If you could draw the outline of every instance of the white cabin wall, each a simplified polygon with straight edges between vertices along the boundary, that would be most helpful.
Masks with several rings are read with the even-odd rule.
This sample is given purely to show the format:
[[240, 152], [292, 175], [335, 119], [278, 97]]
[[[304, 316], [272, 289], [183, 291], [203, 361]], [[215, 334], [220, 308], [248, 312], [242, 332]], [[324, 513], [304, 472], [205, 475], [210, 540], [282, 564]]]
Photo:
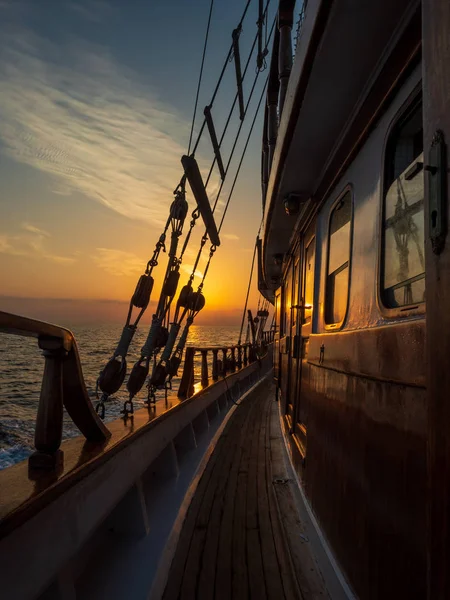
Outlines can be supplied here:
[[394, 321], [383, 316], [378, 303], [378, 264], [380, 252], [379, 230], [382, 206], [382, 179], [384, 167], [384, 152], [386, 140], [392, 124], [402, 107], [421, 80], [421, 66], [419, 65], [408, 79], [363, 146], [355, 159], [337, 184], [322, 208], [317, 218], [315, 278], [321, 283], [315, 288], [315, 304], [318, 308], [313, 325], [313, 332], [322, 334], [325, 330], [324, 311], [329, 216], [333, 205], [349, 183], [353, 191], [353, 227], [350, 272], [350, 283], [347, 315], [341, 330], [352, 330], [373, 327]]

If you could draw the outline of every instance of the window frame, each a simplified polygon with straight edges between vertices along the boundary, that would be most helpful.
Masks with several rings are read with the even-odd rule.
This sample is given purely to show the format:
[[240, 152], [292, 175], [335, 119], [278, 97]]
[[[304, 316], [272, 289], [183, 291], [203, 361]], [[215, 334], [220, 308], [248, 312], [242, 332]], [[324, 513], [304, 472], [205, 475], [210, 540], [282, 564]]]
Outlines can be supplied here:
[[[426, 301], [418, 302], [412, 304], [395, 307], [390, 307], [385, 304], [384, 287], [383, 283], [385, 266], [384, 263], [385, 229], [384, 225], [386, 205], [385, 201], [387, 192], [387, 174], [386, 163], [388, 151], [390, 151], [389, 144], [391, 136], [394, 130], [415, 106], [421, 102], [423, 111], [423, 98], [422, 81], [420, 81], [399, 109], [395, 113], [390, 122], [385, 135], [381, 160], [380, 195], [379, 203], [378, 246], [377, 288], [376, 299], [379, 311], [383, 317], [390, 318], [401, 318], [424, 315], [426, 312]], [[424, 221], [424, 240], [426, 243], [426, 227]], [[424, 189], [426, 182], [424, 178]]]
[[[323, 320], [324, 327], [326, 331], [338, 331], [342, 330], [348, 316], [351, 284], [352, 261], [353, 253], [353, 235], [354, 213], [354, 192], [352, 184], [348, 183], [337, 197], [330, 207], [328, 216], [327, 233], [326, 260], [324, 278], [324, 285]], [[328, 273], [330, 254], [330, 241], [331, 219], [335, 208], [347, 193], [350, 193], [351, 212], [350, 219], [349, 247], [348, 274], [347, 299], [344, 315], [341, 321], [337, 323], [326, 323], [327, 290], [328, 282]]]

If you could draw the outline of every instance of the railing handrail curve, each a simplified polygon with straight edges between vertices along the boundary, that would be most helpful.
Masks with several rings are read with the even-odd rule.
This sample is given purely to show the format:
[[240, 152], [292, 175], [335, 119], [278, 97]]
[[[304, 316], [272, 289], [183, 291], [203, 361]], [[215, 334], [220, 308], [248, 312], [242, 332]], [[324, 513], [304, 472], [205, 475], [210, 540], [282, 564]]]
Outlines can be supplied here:
[[61, 339], [65, 350], [70, 351], [74, 342], [74, 335], [69, 329], [50, 323], [2, 311], [0, 311], [0, 333], [36, 338], [43, 337], [52, 337]]
[[88, 441], [103, 443], [111, 434], [96, 413], [88, 394], [83, 375], [75, 337], [69, 329], [34, 319], [0, 311], [0, 333], [36, 338], [45, 358], [45, 362], [35, 428], [35, 452], [29, 457], [29, 464], [31, 469], [54, 469], [59, 467], [63, 459], [63, 454], [60, 449], [63, 429], [63, 405], [75, 424]]

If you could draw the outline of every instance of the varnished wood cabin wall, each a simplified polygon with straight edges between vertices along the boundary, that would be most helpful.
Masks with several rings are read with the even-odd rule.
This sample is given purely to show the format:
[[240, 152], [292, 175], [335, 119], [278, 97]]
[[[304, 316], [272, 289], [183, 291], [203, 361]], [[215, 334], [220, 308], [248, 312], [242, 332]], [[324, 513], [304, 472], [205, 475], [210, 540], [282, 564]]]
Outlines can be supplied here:
[[[399, 111], [420, 88], [421, 70], [420, 64], [406, 81], [317, 215], [315, 277], [317, 289], [313, 320], [313, 331], [309, 340], [307, 361], [302, 371], [298, 402], [302, 403], [306, 416], [306, 454], [304, 464], [298, 454], [301, 444], [292, 444], [294, 456], [312, 508], [340, 564], [357, 596], [365, 600], [394, 599], [423, 600], [426, 596], [426, 438], [425, 335], [424, 305], [403, 315], [386, 315], [378, 298], [380, 218], [383, 195], [383, 164], [386, 139]], [[324, 297], [329, 215], [332, 205], [347, 186], [351, 186], [353, 197], [353, 238], [348, 312], [341, 331], [328, 332], [324, 324]], [[282, 408], [286, 413], [291, 386], [295, 385], [290, 367], [294, 339], [292, 335], [280, 340]], [[282, 328], [285, 337], [289, 331], [291, 266], [286, 271], [283, 297], [287, 326]], [[286, 418], [286, 433], [292, 440], [290, 420]]]

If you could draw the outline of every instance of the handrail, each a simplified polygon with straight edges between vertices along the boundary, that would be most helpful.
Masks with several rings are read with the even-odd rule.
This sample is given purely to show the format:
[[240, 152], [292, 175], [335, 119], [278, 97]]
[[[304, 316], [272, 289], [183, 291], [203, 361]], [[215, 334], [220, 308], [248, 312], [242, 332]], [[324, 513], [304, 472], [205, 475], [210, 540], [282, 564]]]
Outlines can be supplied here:
[[[211, 379], [214, 383], [218, 379], [243, 368], [258, 359], [258, 348], [253, 344], [249, 343], [223, 346], [193, 347], [188, 347], [186, 351], [183, 371], [178, 392], [178, 397], [182, 400], [189, 398], [194, 394], [194, 360], [196, 355], [201, 354], [201, 376], [200, 381], [203, 388], [209, 385]], [[273, 331], [262, 332], [261, 342], [264, 347], [273, 341], [274, 333]], [[212, 356], [211, 365], [208, 361], [208, 354], [211, 359], [211, 352]]]
[[[60, 450], [63, 428], [63, 405], [74, 423], [89, 442], [103, 443], [112, 435], [95, 411], [86, 389], [76, 341], [72, 332], [68, 329], [49, 323], [0, 311], [0, 333], [36, 338], [45, 358], [45, 363], [37, 414], [35, 432], [35, 451], [29, 458], [29, 469], [57, 469], [61, 467], [64, 453]], [[183, 371], [177, 397], [184, 400], [194, 395], [194, 360], [196, 355], [201, 354], [201, 384], [203, 388], [223, 377], [240, 370], [258, 358], [258, 348], [250, 343], [221, 346], [187, 347]], [[261, 343], [263, 347], [273, 342], [274, 331], [261, 332]]]
[[75, 424], [88, 441], [101, 443], [109, 438], [110, 433], [94, 410], [85, 385], [75, 337], [70, 330], [42, 321], [0, 311], [0, 333], [37, 338], [39, 347], [43, 352], [45, 363], [35, 429], [35, 452], [29, 457], [29, 468], [34, 469], [54, 469], [60, 466], [64, 455], [60, 449], [63, 427], [63, 405]]
[[22, 316], [0, 311], [0, 333], [39, 338], [39, 337], [44, 336], [57, 338], [62, 340], [65, 350], [70, 351], [74, 341], [74, 337], [71, 331], [56, 325]]

